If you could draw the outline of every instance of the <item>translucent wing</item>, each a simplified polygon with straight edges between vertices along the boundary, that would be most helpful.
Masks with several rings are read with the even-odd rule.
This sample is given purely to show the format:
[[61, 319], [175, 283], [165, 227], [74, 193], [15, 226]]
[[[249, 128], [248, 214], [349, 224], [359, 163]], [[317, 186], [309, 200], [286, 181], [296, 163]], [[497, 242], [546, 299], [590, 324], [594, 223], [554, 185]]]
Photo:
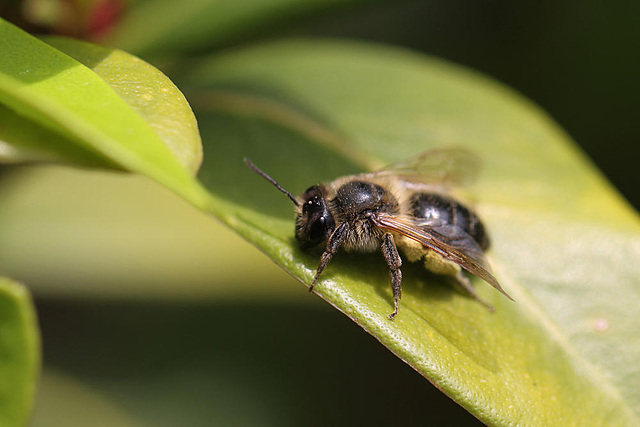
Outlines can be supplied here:
[[463, 148], [438, 148], [423, 152], [413, 157], [389, 165], [372, 173], [376, 175], [388, 175], [397, 176], [401, 179], [408, 182], [445, 186], [452, 185], [456, 186], [468, 184], [474, 180], [478, 174], [480, 167], [480, 159], [470, 151]]
[[382, 213], [378, 213], [371, 216], [371, 220], [380, 228], [398, 233], [418, 242], [445, 258], [454, 262], [466, 270], [484, 280], [510, 299], [513, 300], [503, 289], [492, 274], [484, 258], [483, 252], [475, 242], [472, 237], [456, 226], [434, 223], [429, 223], [419, 219]]

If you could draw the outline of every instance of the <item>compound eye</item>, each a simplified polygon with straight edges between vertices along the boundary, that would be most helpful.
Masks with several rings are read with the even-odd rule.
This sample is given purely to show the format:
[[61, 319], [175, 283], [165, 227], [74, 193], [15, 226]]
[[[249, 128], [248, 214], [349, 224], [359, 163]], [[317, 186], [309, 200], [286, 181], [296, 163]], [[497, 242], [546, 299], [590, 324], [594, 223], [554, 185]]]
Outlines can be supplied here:
[[326, 226], [326, 219], [323, 215], [316, 220], [312, 223], [309, 232], [309, 241], [312, 242], [317, 243], [323, 240]]
[[323, 188], [316, 185], [308, 189], [302, 196], [304, 201], [301, 211], [296, 221], [296, 237], [302, 248], [310, 248], [315, 246], [327, 239], [335, 227], [335, 222], [323, 195]]

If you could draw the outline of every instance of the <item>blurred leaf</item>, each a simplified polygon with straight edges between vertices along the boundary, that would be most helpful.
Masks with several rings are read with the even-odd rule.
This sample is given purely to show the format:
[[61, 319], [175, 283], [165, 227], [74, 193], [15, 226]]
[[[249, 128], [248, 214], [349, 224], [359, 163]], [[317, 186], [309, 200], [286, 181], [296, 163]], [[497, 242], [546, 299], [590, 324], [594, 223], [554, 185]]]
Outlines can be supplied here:
[[207, 154], [199, 176], [217, 199], [210, 209], [304, 283], [311, 283], [319, 254], [305, 254], [295, 246], [290, 202], [244, 166], [240, 158], [247, 156], [291, 191], [298, 192], [315, 183], [407, 157], [431, 147], [450, 145], [469, 147], [482, 154], [486, 172], [469, 194], [494, 237], [491, 261], [503, 285], [518, 301], [514, 304], [478, 280], [479, 293], [497, 307], [491, 314], [475, 301], [439, 284], [446, 280], [425, 274], [419, 266], [405, 263], [402, 307], [395, 323], [385, 317], [392, 309], [387, 269], [379, 256], [341, 254], [331, 263], [316, 290], [318, 294], [354, 320], [395, 353], [484, 422], [497, 425], [517, 424], [594, 424], [637, 425], [640, 411], [638, 363], [640, 342], [633, 319], [640, 318], [638, 259], [640, 252], [640, 229], [636, 215], [542, 112], [506, 88], [464, 69], [400, 50], [355, 43], [296, 41], [270, 44], [212, 58], [184, 81], [199, 120]]
[[[24, 154], [23, 145], [28, 152], [46, 153], [45, 158], [53, 157], [83, 165], [111, 165], [142, 173], [187, 196], [197, 204], [207, 197], [185, 168], [196, 171], [200, 155], [196, 126], [189, 108], [179, 91], [155, 69], [124, 53], [96, 47], [68, 40], [57, 40], [53, 42], [97, 70], [95, 72], [68, 56], [25, 33], [5, 21], [0, 21], [0, 101], [4, 111], [11, 110], [12, 114], [3, 114], [1, 137], [5, 147], [18, 149], [9, 153], [19, 158]], [[30, 128], [32, 123], [35, 129], [22, 133], [23, 128]], [[55, 138], [45, 138], [47, 133], [57, 134]]]
[[39, 384], [37, 398], [33, 416], [29, 425], [33, 427], [58, 427], [81, 426], [110, 427], [108, 426], [129, 427], [147, 425], [134, 419], [95, 390], [79, 382], [75, 379], [54, 369], [44, 368]]
[[20, 426], [25, 424], [30, 415], [40, 363], [40, 348], [38, 327], [35, 312], [28, 291], [21, 285], [6, 278], [0, 277], [0, 356], [0, 378], [0, 426]]
[[62, 299], [121, 299], [181, 301], [267, 301], [296, 299], [308, 304], [321, 304], [301, 288], [292, 285], [296, 281], [271, 262], [266, 256], [227, 227], [183, 201], [173, 193], [142, 176], [51, 166], [30, 166], [17, 169], [0, 176], [0, 270], [27, 283], [35, 297]]
[[[363, 0], [307, 0], [302, 2], [297, 0], [185, 0], [178, 2], [170, 0], [152, 0], [141, 2], [135, 2], [127, 13], [104, 42], [130, 52], [144, 56], [149, 54], [191, 51], [225, 43], [235, 39], [254, 35], [260, 31], [300, 17]], [[151, 19], [155, 25], [147, 25]]]

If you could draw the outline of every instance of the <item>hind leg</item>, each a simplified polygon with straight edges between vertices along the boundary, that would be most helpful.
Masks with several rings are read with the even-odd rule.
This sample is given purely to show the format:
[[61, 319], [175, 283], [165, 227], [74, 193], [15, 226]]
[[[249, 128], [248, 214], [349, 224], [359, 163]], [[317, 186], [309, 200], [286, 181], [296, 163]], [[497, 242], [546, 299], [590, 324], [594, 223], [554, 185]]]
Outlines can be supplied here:
[[482, 304], [491, 311], [494, 311], [495, 307], [480, 297], [477, 293], [475, 289], [468, 278], [464, 275], [463, 270], [460, 270], [455, 277], [457, 284], [465, 291], [469, 294], [476, 300]]

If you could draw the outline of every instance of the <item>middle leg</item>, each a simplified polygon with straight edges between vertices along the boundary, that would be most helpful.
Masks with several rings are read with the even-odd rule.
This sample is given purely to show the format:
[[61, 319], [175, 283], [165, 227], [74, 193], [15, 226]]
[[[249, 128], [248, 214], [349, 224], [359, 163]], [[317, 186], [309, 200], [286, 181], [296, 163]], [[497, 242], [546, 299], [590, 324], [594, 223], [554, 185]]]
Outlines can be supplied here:
[[392, 234], [386, 233], [383, 238], [383, 241], [381, 247], [383, 256], [389, 267], [394, 301], [394, 311], [388, 316], [391, 321], [397, 315], [399, 306], [399, 301], [401, 297], [401, 287], [402, 273], [400, 269], [403, 260], [400, 257]]

